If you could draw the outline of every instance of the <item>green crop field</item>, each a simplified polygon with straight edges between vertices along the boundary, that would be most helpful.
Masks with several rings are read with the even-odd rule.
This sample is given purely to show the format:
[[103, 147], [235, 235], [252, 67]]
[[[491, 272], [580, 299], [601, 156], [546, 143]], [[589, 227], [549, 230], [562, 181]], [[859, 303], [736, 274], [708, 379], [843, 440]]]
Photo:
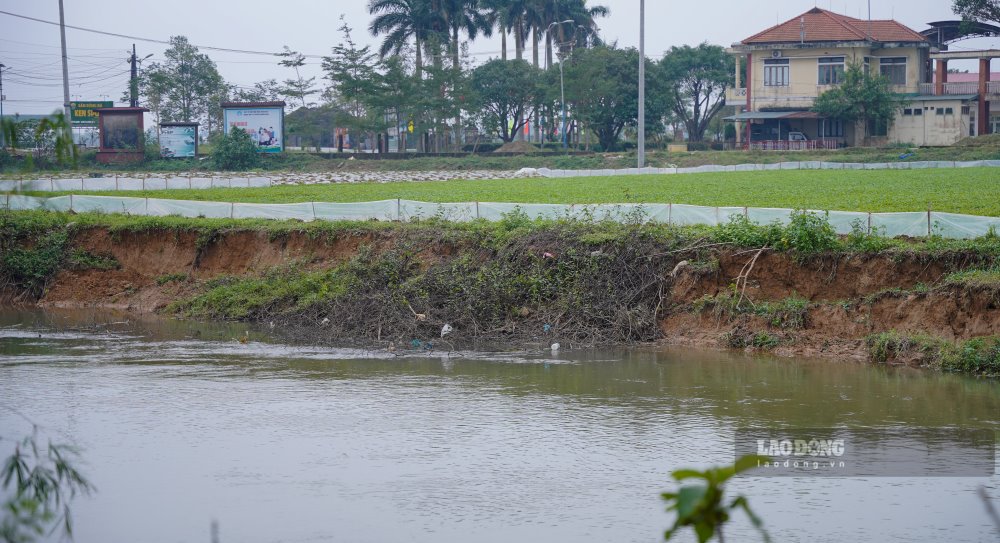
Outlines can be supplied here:
[[[574, 178], [383, 183], [312, 185], [290, 185], [250, 189], [219, 189], [82, 193], [172, 199], [259, 203], [287, 203], [311, 201], [357, 202], [399, 198], [435, 202], [482, 201], [528, 203], [673, 203], [716, 206], [776, 207], [879, 212], [933, 210], [1000, 217], [1000, 168], [969, 168], [965, 169], [901, 170], [787, 171]], [[56, 193], [35, 193], [40, 197]]]

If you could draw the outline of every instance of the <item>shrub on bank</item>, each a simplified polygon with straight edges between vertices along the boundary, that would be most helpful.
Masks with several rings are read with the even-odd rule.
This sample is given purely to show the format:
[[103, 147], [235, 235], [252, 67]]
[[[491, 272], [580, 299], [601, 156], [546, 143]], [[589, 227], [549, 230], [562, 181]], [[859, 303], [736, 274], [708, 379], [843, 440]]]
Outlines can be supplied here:
[[218, 137], [213, 143], [214, 147], [211, 157], [216, 167], [222, 170], [247, 170], [257, 167], [259, 163], [259, 157], [256, 146], [245, 131], [236, 127], [227, 134]]

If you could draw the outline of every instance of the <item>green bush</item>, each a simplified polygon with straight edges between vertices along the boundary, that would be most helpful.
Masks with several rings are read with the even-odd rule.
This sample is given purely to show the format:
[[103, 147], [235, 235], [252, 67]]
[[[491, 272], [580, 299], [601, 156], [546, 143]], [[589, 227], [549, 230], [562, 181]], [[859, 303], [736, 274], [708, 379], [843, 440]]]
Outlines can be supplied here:
[[19, 285], [37, 295], [41, 294], [49, 278], [53, 276], [59, 268], [65, 255], [65, 249], [68, 239], [67, 233], [61, 231], [53, 231], [37, 239], [35, 244], [32, 248], [20, 247], [12, 247], [4, 251], [0, 260], [0, 272], [15, 284]]
[[755, 224], [742, 214], [733, 214], [728, 222], [715, 227], [713, 237], [716, 242], [729, 243], [742, 247], [768, 247], [778, 250], [793, 250], [803, 254], [813, 254], [840, 248], [839, 239], [826, 214], [822, 215], [803, 210], [791, 212], [791, 219], [787, 225], [781, 225], [778, 221], [764, 225]]
[[230, 133], [217, 138], [214, 143], [214, 149], [211, 156], [216, 167], [223, 170], [247, 170], [258, 166], [260, 160], [256, 147], [246, 132], [239, 128], [234, 128]]
[[764, 225], [759, 225], [751, 221], [742, 214], [735, 214], [730, 217], [729, 222], [719, 225], [713, 235], [714, 241], [722, 243], [730, 243], [740, 247], [777, 247], [783, 238], [784, 230], [783, 226], [777, 222]]
[[941, 366], [945, 371], [960, 372], [988, 376], [1000, 376], [1000, 338], [977, 338], [968, 341], [957, 348], [942, 354]]
[[885, 230], [883, 226], [881, 229], [875, 228], [870, 232], [865, 222], [861, 219], [855, 219], [851, 224], [851, 231], [847, 236], [845, 240], [848, 249], [858, 252], [865, 253], [875, 253], [883, 251], [890, 248], [895, 244], [893, 240], [885, 236]]
[[802, 210], [791, 212], [791, 221], [784, 229], [784, 234], [779, 248], [791, 249], [804, 254], [812, 254], [832, 250], [838, 247], [838, 237], [828, 218], [828, 213], [821, 215]]
[[899, 355], [910, 349], [914, 345], [910, 338], [901, 335], [894, 331], [888, 331], [870, 335], [865, 338], [865, 342], [868, 349], [870, 360], [877, 363], [884, 363], [890, 360], [896, 359]]

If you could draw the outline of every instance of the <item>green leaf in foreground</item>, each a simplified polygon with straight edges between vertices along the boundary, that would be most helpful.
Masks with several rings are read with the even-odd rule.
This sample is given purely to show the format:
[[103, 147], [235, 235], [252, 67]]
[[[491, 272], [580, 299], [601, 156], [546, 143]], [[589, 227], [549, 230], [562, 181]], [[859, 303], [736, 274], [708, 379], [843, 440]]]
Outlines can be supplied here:
[[769, 458], [749, 454], [739, 459], [732, 465], [709, 468], [704, 471], [685, 469], [674, 471], [671, 476], [678, 482], [696, 479], [703, 482], [682, 486], [675, 492], [662, 493], [662, 498], [668, 503], [667, 510], [675, 512], [677, 517], [673, 525], [665, 533], [665, 539], [669, 540], [681, 529], [688, 527], [693, 529], [700, 543], [705, 543], [717, 536], [719, 542], [724, 542], [723, 527], [730, 519], [733, 511], [739, 509], [744, 511], [752, 523], [761, 533], [765, 541], [770, 541], [768, 533], [764, 530], [762, 520], [750, 509], [747, 497], [739, 496], [726, 503], [724, 485], [731, 478], [737, 474], [757, 467], [762, 462], [768, 462]]

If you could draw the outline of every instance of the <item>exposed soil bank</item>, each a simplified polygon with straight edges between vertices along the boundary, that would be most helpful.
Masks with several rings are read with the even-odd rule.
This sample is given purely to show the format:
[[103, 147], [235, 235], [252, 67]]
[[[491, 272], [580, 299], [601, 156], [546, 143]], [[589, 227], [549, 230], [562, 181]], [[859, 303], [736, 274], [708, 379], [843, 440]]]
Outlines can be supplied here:
[[38, 298], [10, 283], [0, 303], [35, 303], [43, 307], [94, 307], [278, 323], [311, 341], [359, 340], [392, 348], [410, 348], [414, 341], [440, 341], [439, 331], [445, 322], [455, 327], [448, 340], [483, 339], [516, 342], [561, 342], [565, 346], [615, 342], [658, 341], [670, 344], [769, 350], [781, 355], [813, 355], [927, 365], [935, 362], [927, 347], [1000, 334], [1000, 290], [991, 284], [954, 281], [955, 272], [993, 267], [995, 258], [980, 251], [938, 251], [824, 252], [812, 255], [731, 247], [695, 237], [664, 239], [632, 232], [614, 236], [606, 231], [512, 230], [502, 243], [431, 227], [339, 228], [319, 233], [305, 230], [145, 228], [125, 229], [95, 226], [69, 228], [65, 251], [77, 260], [53, 273]]

